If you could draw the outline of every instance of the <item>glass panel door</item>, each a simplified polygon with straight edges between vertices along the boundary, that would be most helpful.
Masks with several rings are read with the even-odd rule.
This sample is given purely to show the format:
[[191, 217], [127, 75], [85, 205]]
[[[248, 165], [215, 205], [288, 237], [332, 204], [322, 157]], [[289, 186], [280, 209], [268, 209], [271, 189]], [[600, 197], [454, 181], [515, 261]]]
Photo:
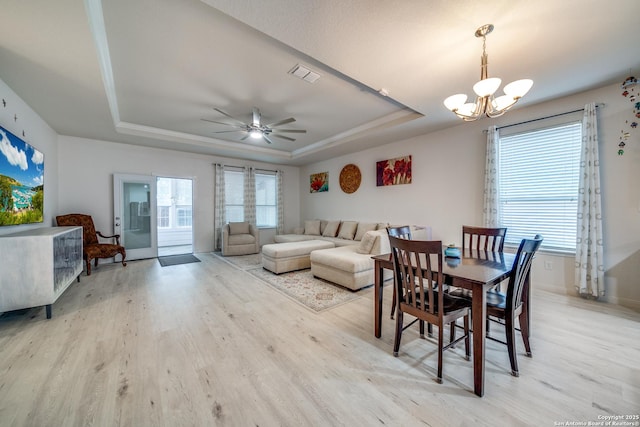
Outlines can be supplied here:
[[127, 260], [157, 257], [156, 218], [156, 180], [153, 176], [137, 175], [114, 174], [114, 229], [116, 234], [120, 234], [120, 242], [125, 247], [127, 254]]

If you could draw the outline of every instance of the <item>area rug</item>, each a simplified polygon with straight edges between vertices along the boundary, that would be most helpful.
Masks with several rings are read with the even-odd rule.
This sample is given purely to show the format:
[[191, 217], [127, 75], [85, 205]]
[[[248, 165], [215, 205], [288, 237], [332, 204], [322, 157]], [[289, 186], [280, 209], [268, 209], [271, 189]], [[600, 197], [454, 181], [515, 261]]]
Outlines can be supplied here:
[[214, 255], [227, 262], [232, 264], [236, 267], [243, 270], [251, 269], [262, 266], [262, 256], [260, 253], [247, 255], [229, 256], [223, 257], [220, 252], [214, 252]]
[[158, 257], [158, 261], [162, 267], [177, 265], [198, 262], [202, 262], [192, 254], [183, 254], [181, 255], [174, 255]]
[[309, 269], [290, 272], [277, 275], [260, 267], [246, 270], [246, 271], [269, 285], [278, 291], [316, 312], [321, 312], [330, 309], [359, 297], [359, 293], [346, 289], [323, 280], [314, 277]]

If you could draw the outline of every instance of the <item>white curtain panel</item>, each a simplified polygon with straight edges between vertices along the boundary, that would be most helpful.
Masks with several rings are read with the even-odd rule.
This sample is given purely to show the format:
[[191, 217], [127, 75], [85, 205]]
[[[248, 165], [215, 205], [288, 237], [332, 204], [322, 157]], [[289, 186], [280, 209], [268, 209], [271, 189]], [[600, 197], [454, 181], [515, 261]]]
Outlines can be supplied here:
[[276, 234], [284, 234], [284, 214], [283, 191], [283, 171], [279, 170], [276, 173], [276, 193], [277, 201], [276, 199], [277, 217], [277, 223]]
[[226, 222], [225, 207], [225, 190], [224, 169], [224, 165], [220, 164], [215, 164], [214, 167], [215, 171], [214, 182], [214, 239], [214, 250], [220, 250], [222, 246], [222, 229]]
[[498, 178], [497, 174], [498, 162], [498, 131], [496, 126], [491, 126], [487, 132], [486, 156], [485, 171], [485, 181], [483, 215], [484, 227], [495, 228], [500, 226], [498, 203]]
[[582, 149], [580, 167], [580, 175], [577, 218], [577, 237], [575, 267], [575, 282], [576, 288], [581, 295], [596, 297], [604, 296], [604, 275], [601, 194], [599, 163], [597, 116], [595, 102], [585, 105], [582, 126]]
[[256, 199], [255, 195], [256, 191], [255, 178], [255, 172], [254, 168], [248, 167], [244, 167], [244, 220], [251, 224], [256, 225]]

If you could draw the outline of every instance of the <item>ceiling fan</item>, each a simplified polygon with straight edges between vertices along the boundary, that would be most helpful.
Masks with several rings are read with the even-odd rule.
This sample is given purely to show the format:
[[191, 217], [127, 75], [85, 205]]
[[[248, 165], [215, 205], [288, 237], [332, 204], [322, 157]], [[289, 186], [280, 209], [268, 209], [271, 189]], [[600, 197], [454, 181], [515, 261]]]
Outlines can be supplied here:
[[257, 139], [262, 138], [269, 144], [274, 143], [269, 137], [274, 137], [284, 139], [290, 141], [295, 141], [295, 139], [278, 133], [306, 133], [306, 130], [292, 129], [277, 129], [276, 127], [296, 121], [292, 117], [268, 124], [261, 124], [261, 112], [257, 107], [253, 107], [252, 112], [253, 117], [251, 123], [246, 123], [232, 116], [220, 109], [214, 107], [214, 110], [234, 121], [231, 123], [221, 122], [202, 118], [203, 121], [230, 126], [235, 130], [219, 131], [213, 133], [247, 132], [241, 140], [246, 140], [249, 136]]

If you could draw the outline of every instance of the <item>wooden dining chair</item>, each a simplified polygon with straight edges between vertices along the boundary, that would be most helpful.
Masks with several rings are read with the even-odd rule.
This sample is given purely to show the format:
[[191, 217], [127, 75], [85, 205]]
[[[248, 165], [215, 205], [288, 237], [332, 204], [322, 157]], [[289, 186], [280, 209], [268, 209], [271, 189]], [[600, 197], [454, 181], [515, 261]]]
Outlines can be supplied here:
[[462, 249], [468, 249], [481, 250], [495, 252], [502, 252], [504, 248], [504, 243], [506, 235], [507, 229], [506, 227], [494, 228], [467, 226], [462, 226]]
[[[419, 322], [421, 338], [424, 338], [424, 322], [438, 326], [438, 357], [437, 382], [442, 384], [443, 358], [443, 351], [451, 347], [460, 340], [465, 340], [465, 351], [466, 359], [470, 360], [469, 317], [471, 304], [467, 299], [453, 297], [442, 291], [444, 282], [442, 241], [434, 241], [410, 240], [389, 236], [394, 268], [394, 284], [397, 295], [396, 329], [393, 352], [394, 356], [398, 356], [402, 332], [417, 321]], [[464, 335], [454, 342], [444, 345], [444, 326], [450, 323], [453, 328], [453, 322], [462, 316], [464, 323]], [[405, 326], [403, 322], [405, 313], [416, 318], [412, 322]]]
[[[388, 227], [386, 228], [389, 236], [412, 240], [411, 239], [411, 228], [407, 225], [408, 226]], [[396, 305], [396, 291], [394, 286], [393, 292], [392, 303], [390, 318], [394, 320], [394, 316]], [[429, 333], [431, 336], [431, 329], [429, 326]]]
[[523, 239], [518, 249], [508, 283], [506, 294], [495, 290], [488, 291], [486, 304], [487, 308], [487, 319], [492, 320], [497, 319], [505, 326], [506, 342], [486, 334], [487, 338], [501, 343], [507, 346], [513, 376], [519, 376], [516, 354], [515, 333], [516, 329], [515, 324], [516, 317], [518, 317], [521, 333], [527, 357], [532, 356], [529, 340], [529, 325], [528, 300], [530, 281], [530, 271], [533, 259], [543, 240], [542, 236], [537, 235], [532, 239]]
[[[490, 228], [486, 227], [468, 226], [463, 225], [462, 230], [462, 252], [466, 249], [488, 252], [503, 252], [507, 229], [506, 227]], [[471, 289], [456, 288], [453, 283], [450, 289], [451, 295], [471, 299]], [[456, 333], [456, 328], [452, 328], [450, 332], [450, 340], [454, 341]], [[499, 283], [494, 289], [500, 287]]]

